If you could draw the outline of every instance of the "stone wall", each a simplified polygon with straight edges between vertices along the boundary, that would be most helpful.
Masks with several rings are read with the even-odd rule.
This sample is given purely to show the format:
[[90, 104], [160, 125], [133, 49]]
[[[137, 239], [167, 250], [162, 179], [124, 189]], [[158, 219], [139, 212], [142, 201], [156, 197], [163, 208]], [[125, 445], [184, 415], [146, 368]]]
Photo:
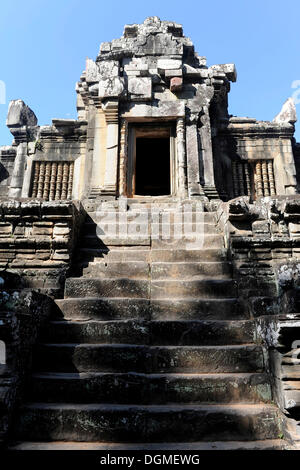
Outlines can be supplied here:
[[83, 216], [81, 210], [81, 205], [70, 201], [59, 201], [49, 202], [37, 200], [20, 201], [16, 200], [7, 200], [0, 202], [0, 276], [9, 273], [14, 276], [14, 287], [27, 287], [35, 288], [52, 295], [61, 295], [65, 277], [70, 267], [71, 259]]
[[[264, 194], [264, 185], [269, 186], [269, 178], [268, 171], [265, 175], [260, 168], [261, 190], [256, 187], [255, 178], [255, 164], [271, 163], [272, 167], [273, 193], [278, 195], [291, 194], [295, 194], [297, 190], [297, 186], [296, 171], [292, 143], [293, 145], [293, 136], [295, 128], [293, 122], [266, 122], [248, 118], [233, 117], [228, 120], [223, 119], [218, 135], [223, 144], [218, 146], [222, 149], [215, 151], [220, 154], [219, 160], [224, 160], [224, 155], [228, 156], [232, 163], [232, 169], [227, 164], [227, 174], [231, 172], [231, 180], [225, 179], [228, 187], [222, 188], [227, 195], [229, 200], [237, 196], [248, 195], [254, 199], [258, 196], [273, 194], [271, 190], [267, 189], [267, 194]], [[245, 164], [247, 164], [247, 175], [236, 173], [237, 185], [234, 179], [235, 175], [233, 165], [244, 166], [245, 169]], [[220, 186], [224, 185], [221, 176], [218, 180]], [[249, 178], [249, 188], [247, 191], [247, 178]], [[242, 178], [242, 185], [239, 185], [239, 178]]]
[[220, 204], [218, 210], [219, 222], [224, 231], [229, 255], [233, 263], [235, 278], [237, 282], [239, 299], [252, 318], [256, 319], [257, 340], [265, 344], [267, 367], [272, 375], [274, 393], [277, 403], [290, 420], [286, 420], [295, 435], [296, 422], [300, 417], [300, 385], [299, 381], [300, 319], [299, 311], [300, 303], [300, 196], [288, 197], [266, 198], [251, 204], [248, 197], [237, 198], [227, 203]]
[[65, 278], [71, 268], [73, 253], [84, 217], [84, 212], [80, 203], [68, 201], [12, 200], [0, 201], [0, 340], [4, 341], [6, 350], [6, 364], [0, 364], [0, 444], [6, 438], [13, 417], [13, 413], [22, 397], [26, 379], [30, 376], [32, 349], [38, 338], [39, 332], [54, 307], [53, 298], [62, 297]]
[[0, 149], [0, 198], [7, 197], [8, 191], [10, 186], [11, 178], [13, 171], [16, 154], [16, 148], [9, 146], [2, 146]]
[[299, 194], [300, 190], [300, 143], [295, 143], [294, 141], [293, 150], [294, 158], [296, 170], [297, 186], [297, 191]]
[[4, 283], [0, 291], [0, 339], [5, 342], [6, 352], [6, 364], [0, 364], [0, 448], [7, 438], [12, 421], [14, 411], [20, 403], [23, 397], [26, 380], [30, 377], [32, 365], [32, 352], [40, 331], [49, 317], [51, 312], [52, 304], [51, 298], [29, 289], [20, 290], [18, 289], [6, 289]]

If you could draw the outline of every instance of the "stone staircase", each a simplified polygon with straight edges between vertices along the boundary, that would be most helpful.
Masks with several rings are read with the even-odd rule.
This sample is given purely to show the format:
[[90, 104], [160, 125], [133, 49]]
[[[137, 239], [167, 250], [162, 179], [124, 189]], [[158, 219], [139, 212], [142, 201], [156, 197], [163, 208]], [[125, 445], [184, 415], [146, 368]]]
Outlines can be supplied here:
[[[255, 324], [239, 304], [236, 284], [232, 276], [232, 267], [226, 256], [222, 234], [218, 231], [214, 212], [204, 212], [192, 207], [183, 238], [175, 237], [181, 209], [172, 205], [161, 211], [158, 204], [155, 221], [144, 220], [137, 229], [133, 224], [130, 229], [136, 236], [114, 234], [114, 225], [122, 226], [123, 211], [117, 213], [118, 225], [113, 211], [107, 212], [109, 233], [103, 229], [95, 203], [89, 202], [73, 276], [66, 281], [64, 298], [56, 301], [59, 310], [43, 334], [34, 354], [34, 370], [25, 403], [21, 407], [15, 426], [13, 449], [277, 449], [283, 449], [280, 412], [272, 403], [271, 386], [266, 372], [263, 348], [256, 341]], [[133, 204], [126, 213], [128, 220], [135, 221], [138, 206]], [[163, 236], [168, 225], [172, 228], [170, 237]], [[169, 211], [170, 225], [164, 219]], [[195, 237], [195, 231], [204, 235]]]

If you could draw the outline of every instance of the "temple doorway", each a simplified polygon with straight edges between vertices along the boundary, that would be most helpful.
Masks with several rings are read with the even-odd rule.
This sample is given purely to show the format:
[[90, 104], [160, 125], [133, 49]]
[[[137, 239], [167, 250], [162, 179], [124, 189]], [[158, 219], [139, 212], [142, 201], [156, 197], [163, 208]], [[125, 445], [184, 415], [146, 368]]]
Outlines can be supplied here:
[[136, 139], [136, 156], [135, 179], [135, 195], [150, 196], [170, 195], [170, 143], [169, 138], [140, 138], [142, 137]]
[[161, 126], [153, 126], [145, 125], [133, 126], [131, 130], [131, 136], [129, 148], [129, 162], [128, 197], [149, 196], [170, 196], [173, 191], [174, 155], [173, 149], [174, 147], [174, 142], [171, 131], [171, 127], [162, 124]]

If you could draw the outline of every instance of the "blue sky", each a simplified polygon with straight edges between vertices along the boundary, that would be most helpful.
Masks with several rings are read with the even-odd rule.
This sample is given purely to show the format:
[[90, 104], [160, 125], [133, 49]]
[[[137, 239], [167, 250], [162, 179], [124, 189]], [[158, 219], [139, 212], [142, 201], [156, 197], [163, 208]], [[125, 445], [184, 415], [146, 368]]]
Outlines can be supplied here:
[[[96, 58], [100, 43], [122, 36], [124, 24], [141, 22], [148, 16], [158, 16], [164, 20], [176, 21], [183, 24], [185, 34], [192, 39], [199, 54], [207, 57], [208, 65], [235, 62], [238, 73], [238, 80], [232, 87], [229, 97], [229, 112], [234, 115], [254, 117], [264, 120], [272, 120], [288, 97], [297, 90], [292, 88], [292, 83], [300, 78], [300, 0], [215, 0], [211, 2], [200, 0], [152, 0], [148, 2], [133, 0], [96, 1], [62, 0], [2, 0], [0, 16], [0, 38], [2, 46], [0, 52], [0, 79], [6, 84], [6, 104], [0, 104], [0, 145], [10, 144], [12, 137], [4, 124], [9, 100], [21, 98], [35, 111], [41, 125], [50, 124], [52, 118], [76, 118], [76, 101], [75, 84], [85, 66], [85, 57]], [[296, 128], [296, 137], [300, 142], [300, 123]], [[300, 118], [300, 103], [296, 107]]]

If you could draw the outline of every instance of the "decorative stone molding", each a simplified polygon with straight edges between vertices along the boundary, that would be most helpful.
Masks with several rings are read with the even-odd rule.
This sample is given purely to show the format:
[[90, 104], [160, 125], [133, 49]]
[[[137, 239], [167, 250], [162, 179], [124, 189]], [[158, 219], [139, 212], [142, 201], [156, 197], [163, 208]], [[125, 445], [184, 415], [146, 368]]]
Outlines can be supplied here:
[[73, 174], [74, 170], [74, 162], [55, 162], [33, 161], [33, 179], [32, 188], [30, 196], [34, 198], [43, 199], [47, 201], [71, 199], [72, 197]]
[[0, 203], [0, 270], [12, 273], [20, 277], [20, 286], [38, 288], [45, 292], [54, 293], [61, 291], [63, 279], [69, 269], [73, 250], [82, 221], [81, 206], [68, 201], [38, 201], [37, 199], [25, 202], [7, 200]]
[[128, 152], [128, 122], [123, 119], [121, 124], [120, 133], [120, 160], [119, 183], [119, 192], [120, 196], [127, 196], [127, 189], [126, 185], [127, 181], [127, 174]]
[[232, 169], [233, 189], [235, 197], [247, 195], [254, 199], [261, 197], [272, 196], [276, 195], [274, 176], [273, 160], [254, 160], [250, 161], [242, 160], [234, 160], [232, 163]]
[[186, 156], [186, 151], [185, 128], [185, 122], [183, 118], [179, 118], [177, 121], [176, 130], [177, 147], [178, 169], [178, 181], [179, 195], [184, 198], [187, 194], [187, 190], [186, 171], [187, 167]]

